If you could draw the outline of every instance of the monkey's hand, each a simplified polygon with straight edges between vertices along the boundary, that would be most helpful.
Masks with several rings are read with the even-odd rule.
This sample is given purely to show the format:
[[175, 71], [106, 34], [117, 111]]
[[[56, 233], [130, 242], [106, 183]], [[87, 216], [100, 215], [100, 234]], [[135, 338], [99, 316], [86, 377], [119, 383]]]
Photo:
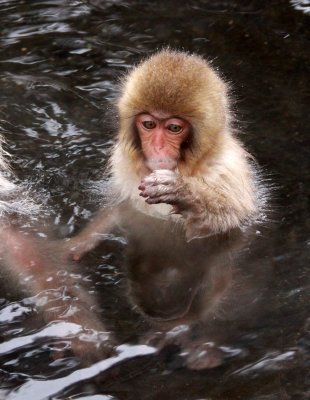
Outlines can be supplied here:
[[99, 211], [93, 219], [79, 234], [72, 238], [66, 240], [63, 246], [63, 250], [65, 255], [67, 255], [67, 258], [72, 259], [75, 261], [79, 261], [84, 255], [95, 248], [102, 241], [109, 237], [109, 233], [113, 230], [113, 226], [117, 224], [116, 220], [116, 216], [118, 215], [116, 208], [107, 207]]
[[[203, 193], [206, 191], [206, 185], [204, 181], [187, 177], [181, 175], [170, 170], [157, 170], [144, 178], [139, 186], [140, 196], [145, 197], [147, 204], [153, 204], [164, 203], [172, 205], [172, 209], [171, 214], [181, 214], [184, 220], [185, 233], [187, 240], [209, 236], [215, 230], [213, 227], [212, 212], [209, 212]], [[201, 191], [196, 189], [201, 187]], [[218, 221], [215, 216], [216, 223]]]
[[90, 251], [95, 247], [94, 243], [95, 242], [88, 239], [89, 240], [83, 240], [79, 236], [70, 239], [66, 239], [62, 246], [64, 254], [65, 259], [67, 259], [75, 261], [80, 261], [83, 257], [84, 255]]
[[169, 170], [157, 170], [144, 178], [139, 187], [141, 191], [140, 195], [145, 198], [148, 204], [166, 203], [173, 206], [172, 213], [181, 214], [184, 220], [185, 233], [188, 240], [204, 237], [216, 234], [228, 232], [232, 229], [242, 226], [242, 224], [255, 216], [257, 212], [255, 201], [251, 187], [238, 184], [237, 177], [230, 181], [231, 178], [229, 174], [220, 176], [216, 179], [208, 179], [201, 177], [189, 177], [181, 175]]
[[157, 170], [144, 178], [139, 186], [140, 196], [146, 198], [146, 202], [149, 204], [165, 203], [173, 206], [173, 213], [180, 214], [185, 214], [189, 211], [199, 213], [201, 207], [203, 207], [199, 200], [193, 201], [194, 195], [192, 192], [190, 184], [180, 175], [170, 170]]

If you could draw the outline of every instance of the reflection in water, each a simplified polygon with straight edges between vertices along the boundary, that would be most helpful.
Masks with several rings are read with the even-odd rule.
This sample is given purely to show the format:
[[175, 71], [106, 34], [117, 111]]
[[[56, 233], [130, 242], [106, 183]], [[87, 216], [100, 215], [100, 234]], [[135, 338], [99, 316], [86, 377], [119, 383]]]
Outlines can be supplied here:
[[[81, 0], [26, 1], [8, 0], [0, 2], [0, 20], [2, 29], [0, 52], [0, 132], [7, 141], [5, 148], [13, 155], [12, 166], [18, 177], [36, 191], [54, 212], [52, 229], [64, 237], [85, 225], [95, 208], [86, 195], [85, 182], [98, 179], [98, 170], [105, 165], [114, 127], [109, 104], [115, 96], [116, 77], [143, 56], [165, 45], [197, 52], [213, 61], [233, 84], [242, 112], [237, 119], [247, 122], [242, 139], [261, 164], [271, 173], [278, 187], [276, 223], [272, 231], [260, 228], [262, 235], [251, 232], [233, 235], [225, 246], [221, 240], [209, 246], [202, 241], [186, 244], [178, 232], [156, 230], [154, 223], [137, 216], [132, 230], [124, 229], [130, 243], [126, 246], [118, 236], [112, 236], [78, 266], [58, 261], [58, 246], [45, 250], [53, 255], [50, 269], [45, 270], [46, 294], [30, 293], [26, 280], [20, 280], [21, 290], [5, 278], [5, 270], [1, 268], [1, 324], [0, 328], [1, 350], [0, 377], [0, 398], [29, 398], [27, 388], [39, 398], [85, 398], [97, 395], [101, 398], [134, 400], [139, 399], [238, 399], [251, 400], [308, 399], [307, 366], [309, 362], [308, 290], [309, 286], [309, 213], [307, 132], [309, 113], [306, 101], [308, 76], [308, 2], [280, 0], [276, 4], [268, 1], [181, 1], [160, 2]], [[81, 316], [84, 312], [90, 323], [98, 321], [97, 331], [108, 332], [114, 346], [111, 357], [99, 356], [102, 373], [81, 366], [80, 362], [88, 353], [73, 357], [74, 343], [87, 343]], [[202, 343], [212, 343], [214, 365], [223, 362], [218, 368], [196, 371], [200, 354], [210, 353], [210, 345], [201, 351]], [[83, 305], [74, 323], [65, 312], [69, 304]], [[137, 357], [145, 343], [156, 347], [156, 353]], [[142, 223], [148, 224], [151, 234], [142, 236], [138, 232]], [[132, 344], [132, 353], [128, 353], [118, 345]], [[33, 235], [38, 237], [45, 228], [39, 225]], [[55, 304], [64, 318], [55, 317]], [[75, 288], [69, 293], [63, 290], [66, 285]], [[44, 316], [49, 309], [51, 317], [45, 321]], [[95, 336], [92, 343], [96, 346], [99, 338]]]

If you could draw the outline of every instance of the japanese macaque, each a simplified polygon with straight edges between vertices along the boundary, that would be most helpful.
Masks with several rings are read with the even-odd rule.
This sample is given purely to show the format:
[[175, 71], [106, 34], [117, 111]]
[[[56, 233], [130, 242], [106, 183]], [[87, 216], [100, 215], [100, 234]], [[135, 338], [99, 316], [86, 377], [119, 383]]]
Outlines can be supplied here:
[[[126, 202], [131, 204], [140, 211], [149, 215], [172, 220], [182, 225], [187, 239], [205, 237], [228, 232], [235, 228], [241, 228], [257, 219], [263, 198], [251, 157], [233, 133], [232, 122], [227, 85], [202, 57], [176, 51], [164, 50], [155, 54], [134, 68], [124, 80], [117, 105], [120, 123], [119, 130], [110, 160], [111, 188], [112, 193], [110, 204]], [[71, 250], [77, 260], [84, 252], [95, 246], [100, 239], [100, 233], [108, 232], [120, 213], [114, 213], [109, 206], [107, 212], [102, 212], [96, 220], [71, 242]]]
[[[233, 319], [230, 305], [234, 294], [240, 295], [236, 301], [236, 311], [240, 303], [240, 297], [244, 295], [246, 303], [251, 301], [246, 284], [242, 283], [244, 290], [235, 290], [235, 262], [253, 231], [249, 226], [258, 219], [264, 199], [264, 190], [260, 187], [251, 157], [235, 137], [233, 132], [227, 85], [203, 58], [181, 52], [165, 50], [155, 54], [132, 70], [124, 80], [117, 104], [120, 126], [109, 162], [110, 182], [107, 205], [88, 226], [66, 244], [74, 259], [78, 260], [116, 227], [122, 229], [128, 239], [126, 268], [128, 275], [129, 294], [136, 309], [156, 323], [160, 337], [155, 346], [161, 348], [170, 343], [179, 345], [185, 355], [185, 362], [188, 367], [196, 369], [209, 368], [220, 365], [224, 357], [220, 348], [213, 344], [213, 334], [210, 330], [216, 320], [219, 325], [223, 320], [217, 316], [223, 311], [225, 320]], [[200, 324], [207, 334], [192, 342], [191, 337], [196, 335], [192, 328], [196, 323]], [[177, 330], [182, 326], [187, 328], [178, 335]], [[149, 343], [156, 342], [150, 333]]]
[[[111, 161], [111, 170], [114, 183], [122, 199], [132, 199], [140, 209], [149, 213], [156, 212], [160, 215], [173, 214], [181, 214], [188, 238], [205, 236], [226, 232], [233, 228], [240, 227], [257, 215], [257, 195], [252, 167], [249, 162], [249, 155], [232, 133], [228, 94], [226, 85], [213, 69], [201, 57], [166, 50], [156, 54], [141, 64], [129, 74], [124, 84], [123, 93], [118, 103], [120, 119], [120, 129]], [[138, 196], [137, 186], [141, 192], [142, 200]], [[155, 209], [154, 204], [159, 204]]]

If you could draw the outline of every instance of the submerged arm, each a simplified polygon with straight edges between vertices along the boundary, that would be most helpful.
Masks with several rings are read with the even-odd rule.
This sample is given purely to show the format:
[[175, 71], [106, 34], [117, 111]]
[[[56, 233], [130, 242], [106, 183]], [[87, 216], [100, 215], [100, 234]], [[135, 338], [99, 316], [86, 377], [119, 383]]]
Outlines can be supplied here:
[[79, 233], [75, 237], [68, 239], [65, 246], [68, 252], [72, 255], [72, 260], [79, 261], [83, 256], [85, 254], [93, 249], [104, 239], [106, 235], [110, 233], [117, 223], [117, 214], [116, 209], [111, 207], [107, 207], [107, 208], [100, 210], [91, 222]]

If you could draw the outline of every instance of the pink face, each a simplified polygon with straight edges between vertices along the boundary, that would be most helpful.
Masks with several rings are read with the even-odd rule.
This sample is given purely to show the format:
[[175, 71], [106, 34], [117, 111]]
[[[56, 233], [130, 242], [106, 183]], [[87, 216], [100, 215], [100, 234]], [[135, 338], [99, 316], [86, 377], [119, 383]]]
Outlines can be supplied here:
[[135, 117], [135, 122], [141, 142], [142, 150], [146, 160], [146, 165], [151, 171], [161, 169], [167, 169], [172, 170], [176, 168], [180, 155], [180, 148], [182, 143], [188, 136], [190, 128], [190, 124], [185, 120], [175, 117], [159, 118], [159, 114], [153, 113], [154, 114], [143, 113]]

